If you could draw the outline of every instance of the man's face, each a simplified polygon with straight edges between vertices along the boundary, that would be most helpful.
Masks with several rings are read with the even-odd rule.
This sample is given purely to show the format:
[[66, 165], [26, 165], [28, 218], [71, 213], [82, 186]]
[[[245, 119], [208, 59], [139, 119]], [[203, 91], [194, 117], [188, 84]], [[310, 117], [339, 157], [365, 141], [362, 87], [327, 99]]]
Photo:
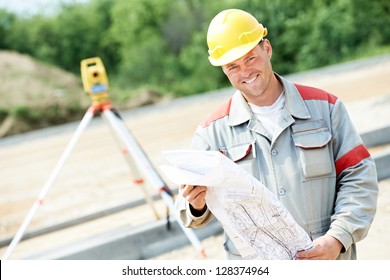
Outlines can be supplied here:
[[226, 65], [221, 66], [224, 72], [233, 86], [238, 90], [240, 90], [248, 102], [259, 105], [271, 105], [274, 101], [267, 93], [267, 89], [274, 74], [273, 73], [272, 66], [270, 61], [272, 54], [272, 48], [268, 40], [264, 40], [244, 56]]

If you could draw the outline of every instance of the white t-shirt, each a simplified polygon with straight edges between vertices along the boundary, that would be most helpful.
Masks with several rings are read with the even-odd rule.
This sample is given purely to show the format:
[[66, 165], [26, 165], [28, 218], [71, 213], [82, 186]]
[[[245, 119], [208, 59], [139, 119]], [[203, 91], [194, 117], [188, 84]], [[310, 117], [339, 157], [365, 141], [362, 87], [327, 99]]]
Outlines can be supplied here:
[[249, 103], [248, 103], [252, 112], [254, 113], [257, 118], [263, 125], [268, 132], [273, 136], [275, 130], [278, 126], [278, 121], [280, 116], [281, 110], [284, 106], [285, 102], [285, 99], [284, 90], [280, 95], [278, 99], [272, 105], [268, 106], [259, 106]]

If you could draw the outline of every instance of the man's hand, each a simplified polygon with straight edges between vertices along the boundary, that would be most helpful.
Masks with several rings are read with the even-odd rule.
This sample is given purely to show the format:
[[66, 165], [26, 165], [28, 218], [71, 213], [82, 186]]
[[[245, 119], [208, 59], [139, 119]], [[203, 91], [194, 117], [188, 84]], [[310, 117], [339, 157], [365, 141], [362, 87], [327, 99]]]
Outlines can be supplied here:
[[194, 209], [198, 211], [202, 211], [205, 208], [206, 204], [205, 198], [206, 194], [207, 188], [206, 186], [200, 186], [186, 185], [182, 185], [179, 187], [181, 195], [189, 202]]
[[297, 260], [335, 260], [339, 255], [343, 246], [341, 242], [335, 238], [329, 235], [324, 235], [314, 240], [313, 243], [314, 247], [311, 249], [299, 252], [295, 255]]

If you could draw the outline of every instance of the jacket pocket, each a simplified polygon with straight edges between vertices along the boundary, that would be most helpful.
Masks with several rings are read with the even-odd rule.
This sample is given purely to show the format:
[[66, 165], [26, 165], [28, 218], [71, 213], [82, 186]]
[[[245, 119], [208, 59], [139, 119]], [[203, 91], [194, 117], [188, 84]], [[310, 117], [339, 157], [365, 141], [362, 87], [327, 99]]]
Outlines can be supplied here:
[[[226, 148], [221, 148], [220, 151], [222, 153], [238, 165], [248, 173], [256, 178], [258, 172], [256, 154], [255, 145], [254, 141], [250, 143], [237, 145]], [[239, 193], [246, 194], [253, 194], [253, 190], [247, 190], [241, 189]], [[237, 189], [233, 187], [233, 190], [226, 190], [229, 192], [237, 193]]]
[[236, 163], [239, 163], [245, 161], [254, 159], [256, 156], [255, 150], [254, 143], [249, 143], [243, 145], [235, 146], [227, 148], [220, 149], [220, 151], [233, 161]]
[[230, 159], [236, 163], [245, 170], [251, 174], [255, 174], [253, 173], [256, 172], [256, 156], [255, 143], [253, 142], [251, 143], [243, 144], [226, 148], [223, 148], [219, 150]]
[[314, 122], [310, 122], [310, 126], [305, 123], [294, 125], [292, 137], [295, 145], [303, 174], [306, 179], [312, 179], [326, 176], [331, 174], [333, 170], [333, 162], [331, 158], [330, 144], [332, 137], [327, 127], [323, 126], [321, 121]]

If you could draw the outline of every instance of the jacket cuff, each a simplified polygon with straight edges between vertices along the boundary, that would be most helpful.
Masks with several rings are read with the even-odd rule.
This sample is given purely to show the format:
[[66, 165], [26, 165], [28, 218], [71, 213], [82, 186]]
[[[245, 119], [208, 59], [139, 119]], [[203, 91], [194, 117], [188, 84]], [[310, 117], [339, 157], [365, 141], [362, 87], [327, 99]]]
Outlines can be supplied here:
[[[200, 221], [205, 220], [210, 213], [209, 209], [208, 209], [206, 205], [206, 209], [203, 211], [197, 211], [192, 208], [188, 201], [186, 201], [186, 212], [189, 218], [194, 221]], [[197, 212], [192, 212], [195, 211]]]
[[343, 246], [341, 253], [343, 253], [349, 249], [353, 242], [353, 238], [352, 238], [351, 234], [341, 227], [337, 225], [332, 224], [330, 228], [326, 234], [331, 236], [335, 238], [341, 242]]
[[189, 203], [189, 207], [191, 215], [195, 217], [200, 217], [204, 215], [208, 208], [207, 209], [207, 205], [206, 204], [202, 210], [198, 210], [194, 209], [192, 205], [190, 204]]
[[192, 214], [190, 209], [190, 205], [187, 200], [186, 200], [182, 197], [178, 197], [176, 200], [175, 205], [176, 211], [179, 213], [180, 219], [185, 227], [188, 227], [197, 228], [207, 224], [212, 218], [212, 217], [211, 213], [207, 207], [206, 211], [200, 216], [196, 216]]

